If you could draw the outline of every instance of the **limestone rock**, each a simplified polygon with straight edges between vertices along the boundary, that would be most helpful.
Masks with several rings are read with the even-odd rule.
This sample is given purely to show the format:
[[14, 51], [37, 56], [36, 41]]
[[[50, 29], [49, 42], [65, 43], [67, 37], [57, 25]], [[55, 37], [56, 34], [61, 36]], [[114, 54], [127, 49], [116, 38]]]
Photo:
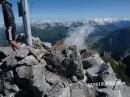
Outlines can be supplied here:
[[36, 87], [37, 87], [40, 92], [44, 92], [50, 89], [50, 86], [47, 82], [46, 84], [45, 76], [45, 72], [43, 67], [40, 63], [39, 65], [36, 65], [32, 66], [32, 77], [33, 75], [32, 82], [33, 82], [32, 85]]
[[16, 58], [18, 59], [22, 59], [28, 56], [29, 52], [29, 49], [26, 47], [27, 48], [23, 47], [25, 48], [21, 48], [17, 50], [16, 51]]
[[44, 42], [42, 43], [44, 47], [52, 48], [52, 44], [47, 42]]
[[104, 64], [104, 62], [101, 58], [100, 56], [99, 58], [99, 53], [98, 55], [97, 53], [87, 58], [86, 61], [87, 64], [85, 65], [89, 64], [91, 67], [96, 66], [102, 66], [100, 65]]
[[96, 97], [96, 91], [94, 91], [94, 90], [90, 88], [91, 89], [87, 88], [83, 88], [79, 89], [71, 89], [71, 97]]
[[35, 49], [31, 48], [30, 51], [31, 54], [35, 56], [38, 61], [40, 61], [43, 56], [44, 56], [46, 51], [42, 49]]
[[70, 94], [71, 96], [70, 91], [70, 87], [63, 88], [59, 88], [57, 87], [55, 88], [47, 94], [46, 95], [45, 97], [71, 97]]
[[16, 70], [17, 77], [21, 79], [28, 79], [28, 80], [32, 78], [32, 70], [31, 66], [19, 66], [21, 67], [17, 67]]
[[74, 47], [68, 48], [66, 48], [66, 49], [62, 51], [56, 50], [55, 49], [49, 54], [45, 56], [45, 59], [48, 65], [47, 64], [47, 69], [53, 71], [53, 72], [57, 72], [61, 75], [63, 75], [71, 78], [73, 75], [77, 76], [78, 79], [82, 79], [84, 78], [83, 69], [81, 58], [79, 51], [77, 50], [75, 46]]
[[17, 60], [15, 59], [15, 55], [14, 54], [10, 54], [10, 55], [2, 60], [3, 64], [4, 65], [8, 67], [15, 67], [17, 64]]
[[58, 83], [60, 84], [65, 83], [67, 83], [68, 80], [64, 77], [60, 76], [57, 74], [51, 73], [53, 72], [46, 71], [45, 74], [45, 78], [47, 82], [51, 85], [54, 85]]
[[19, 65], [37, 65], [38, 63], [38, 62], [35, 58], [35, 57], [31, 55], [24, 58], [24, 59], [18, 62]]
[[11, 54], [13, 50], [12, 49], [11, 47], [0, 47], [0, 60], [3, 59]]

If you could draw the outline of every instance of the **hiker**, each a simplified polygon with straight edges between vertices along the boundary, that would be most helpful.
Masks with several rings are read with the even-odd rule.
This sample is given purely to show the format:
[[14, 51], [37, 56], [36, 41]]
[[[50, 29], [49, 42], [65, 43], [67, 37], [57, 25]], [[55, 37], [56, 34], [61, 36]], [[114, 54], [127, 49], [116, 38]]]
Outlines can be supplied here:
[[4, 22], [6, 29], [5, 33], [6, 31], [6, 38], [14, 51], [16, 50], [14, 49], [19, 49], [20, 47], [21, 46], [17, 44], [16, 41], [15, 37], [16, 27], [14, 14], [12, 8], [12, 4], [8, 2], [5, 0], [0, 0], [0, 4], [2, 4], [2, 8], [3, 12]]

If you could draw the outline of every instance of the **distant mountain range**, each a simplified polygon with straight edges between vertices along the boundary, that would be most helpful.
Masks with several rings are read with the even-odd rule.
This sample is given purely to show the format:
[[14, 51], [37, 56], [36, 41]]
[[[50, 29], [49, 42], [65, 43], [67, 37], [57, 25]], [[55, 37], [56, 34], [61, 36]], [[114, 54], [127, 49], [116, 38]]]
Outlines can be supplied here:
[[97, 49], [102, 52], [105, 51], [111, 52], [113, 56], [117, 57], [118, 56], [125, 56], [129, 53], [130, 49], [130, 27], [125, 27], [127, 28], [123, 28], [115, 31], [100, 39], [96, 42], [93, 44], [93, 46], [96, 50]]
[[[83, 44], [87, 47], [93, 47], [101, 51], [105, 50], [108, 51], [117, 51], [117, 48], [113, 47], [116, 45], [114, 44], [118, 45], [118, 41], [123, 43], [124, 42], [129, 42], [129, 39], [125, 40], [123, 40], [125, 36], [129, 37], [130, 36], [125, 34], [127, 33], [123, 33], [125, 29], [128, 29], [130, 24], [130, 20], [126, 19], [91, 19], [89, 20], [74, 21], [60, 22], [54, 22], [38, 23], [34, 23], [31, 25], [32, 31], [32, 35], [35, 36], [40, 37], [41, 40], [44, 41], [50, 42], [54, 44], [55, 43], [58, 41], [71, 37], [71, 43], [75, 41], [77, 41], [81, 42], [81, 39], [81, 38], [85, 38], [83, 39], [82, 40]], [[7, 43], [5, 40], [5, 36], [3, 27], [0, 27], [0, 45], [6, 45]], [[23, 27], [21, 26], [17, 26], [17, 33], [23, 33]], [[112, 45], [110, 46], [108, 45], [112, 37], [113, 41], [112, 39]], [[93, 29], [90, 33], [89, 30], [89, 27], [93, 27], [94, 31]], [[77, 37], [79, 36], [83, 36], [85, 37]], [[123, 46], [122, 49], [125, 49]], [[76, 38], [80, 38], [80, 39], [76, 39]], [[122, 39], [122, 41], [119, 40]], [[77, 35], [72, 35], [75, 34]], [[87, 36], [85, 35], [88, 34]], [[119, 48], [118, 50], [120, 51]], [[88, 31], [89, 33], [87, 33]], [[128, 32], [127, 34], [129, 34]], [[77, 43], [76, 45], [78, 45]], [[116, 47], [118, 47], [117, 45]], [[123, 34], [120, 34], [121, 33]], [[121, 37], [118, 37], [119, 36]], [[127, 46], [127, 43], [126, 44]]]

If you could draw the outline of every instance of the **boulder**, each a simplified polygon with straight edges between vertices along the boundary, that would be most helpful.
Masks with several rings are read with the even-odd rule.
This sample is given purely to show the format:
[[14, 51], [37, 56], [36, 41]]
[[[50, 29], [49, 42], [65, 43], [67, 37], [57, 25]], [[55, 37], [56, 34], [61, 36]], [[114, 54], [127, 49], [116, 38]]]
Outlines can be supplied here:
[[7, 67], [15, 67], [17, 64], [17, 60], [15, 58], [15, 54], [10, 54], [10, 55], [2, 60], [3, 65], [5, 65]]
[[46, 67], [47, 64], [45, 60], [43, 59], [41, 59], [40, 62], [41, 65], [42, 63], [43, 67]]
[[[15, 93], [19, 91], [19, 90], [18, 86], [14, 83], [14, 78], [13, 71], [11, 70], [5, 70], [1, 69], [3, 70], [0, 72], [0, 94], [1, 94], [6, 97], [10, 97], [11, 93], [13, 96]], [[7, 68], [6, 66], [5, 68]]]
[[32, 82], [32, 86], [37, 87], [40, 92], [44, 92], [50, 89], [50, 85], [46, 82], [45, 77], [45, 71], [42, 65], [43, 64], [38, 64], [40, 65], [36, 65], [32, 66], [32, 77], [33, 75]]
[[70, 94], [71, 96], [70, 91], [70, 87], [62, 88], [56, 87], [54, 88], [48, 93], [43, 97], [71, 97]]
[[105, 78], [108, 78], [109, 74], [110, 76], [110, 71], [109, 73], [108, 68], [109, 68], [107, 64], [103, 64], [100, 66], [97, 65], [92, 67], [86, 70], [88, 71], [86, 73], [89, 79], [94, 81], [98, 81], [96, 82], [101, 81], [105, 81]]
[[125, 97], [123, 96], [122, 95], [120, 90], [105, 89], [101, 89], [103, 90], [99, 90], [97, 91], [101, 91], [99, 92], [105, 95], [106, 93], [106, 96], [104, 96], [100, 94], [100, 97], [103, 96], [104, 97], [108, 96], [106, 97]]
[[32, 67], [30, 66], [19, 66], [21, 67], [17, 67], [16, 70], [15, 77], [17, 82], [17, 79], [21, 79], [22, 81], [22, 79], [31, 80], [32, 76], [33, 78], [32, 71]]
[[45, 78], [47, 82], [51, 85], [56, 85], [57, 83], [62, 84], [67, 84], [68, 82], [68, 80], [64, 77], [60, 76], [57, 74], [55, 74], [49, 71], [46, 71], [45, 74]]
[[60, 51], [54, 50], [53, 50], [48, 54], [47, 53], [45, 57], [45, 61], [46, 61], [48, 65], [47, 64], [47, 69], [54, 72], [58, 72], [62, 70], [61, 69], [60, 67], [63, 59], [64, 58]]
[[44, 49], [36, 49], [30, 48], [30, 54], [36, 57], [36, 58], [39, 62], [45, 54], [46, 52], [46, 50]]
[[45, 59], [48, 65], [47, 64], [47, 69], [53, 72], [56, 72], [60, 74], [61, 75], [63, 75], [71, 78], [74, 74], [78, 79], [82, 79], [84, 78], [83, 69], [82, 63], [81, 61], [81, 57], [79, 51], [75, 48], [77, 47], [70, 47], [72, 48], [67, 48], [63, 50], [62, 51], [58, 50], [55, 49], [50, 52], [50, 54], [47, 54], [45, 57]]
[[88, 76], [88, 78], [92, 77], [90, 78], [98, 77], [97, 71], [98, 73], [99, 69], [99, 66], [95, 66], [86, 70], [88, 71], [86, 72]]
[[107, 67], [105, 71], [100, 74], [101, 78], [105, 81], [116, 81], [117, 79], [116, 75], [111, 66], [110, 63], [107, 63], [106, 66]]
[[19, 62], [19, 60], [24, 58], [28, 56], [29, 52], [29, 48], [25, 47], [23, 48], [17, 49], [16, 52], [16, 58]]
[[39, 63], [34, 56], [31, 55], [26, 57], [17, 63], [20, 65], [37, 65]]
[[11, 54], [12, 54], [13, 51], [11, 47], [0, 47], [0, 61], [5, 58]]
[[45, 49], [49, 51], [50, 50], [52, 46], [51, 43], [46, 42], [42, 42], [38, 37], [34, 37], [32, 38], [33, 44], [33, 48], [38, 49]]
[[74, 88], [74, 90], [72, 87], [71, 92], [71, 97], [96, 97], [96, 91], [95, 90], [90, 88], [90, 89], [85, 87], [80, 89], [79, 88], [77, 89]]
[[[85, 59], [83, 59], [83, 63], [84, 67], [89, 68], [90, 67], [99, 66], [100, 67], [103, 63], [104, 65], [104, 62], [99, 55], [100, 54], [95, 53], [94, 55], [90, 56]], [[86, 66], [87, 65], [89, 66]]]
[[46, 48], [52, 48], [52, 44], [48, 42], [42, 42], [43, 46]]
[[124, 85], [121, 89], [121, 93], [122, 97], [129, 97], [130, 93], [130, 87], [126, 85]]
[[8, 76], [8, 81], [11, 81], [14, 77], [13, 70], [9, 70], [6, 74], [7, 78]]
[[19, 87], [24, 89], [25, 88], [30, 87], [34, 86], [32, 87], [37, 87], [37, 89], [41, 92], [48, 91], [46, 90], [50, 88], [49, 85], [48, 83], [47, 85], [45, 78], [45, 74], [43, 68], [41, 64], [36, 64], [38, 65], [28, 66], [21, 66], [17, 68], [16, 67], [16, 72], [15, 76], [16, 82]]
[[86, 65], [83, 67], [87, 67], [85, 69], [87, 68], [86, 73], [87, 76], [89, 81], [92, 82], [94, 82], [107, 81], [105, 80], [112, 77], [112, 75], [110, 75], [115, 73], [110, 70], [112, 69], [108, 64], [104, 63], [104, 62], [98, 54], [94, 54], [96, 55], [91, 56], [84, 60], [85, 63], [82, 64]]
[[83, 67], [85, 69], [91, 68], [92, 67], [92, 63], [91, 65], [87, 59], [82, 59]]

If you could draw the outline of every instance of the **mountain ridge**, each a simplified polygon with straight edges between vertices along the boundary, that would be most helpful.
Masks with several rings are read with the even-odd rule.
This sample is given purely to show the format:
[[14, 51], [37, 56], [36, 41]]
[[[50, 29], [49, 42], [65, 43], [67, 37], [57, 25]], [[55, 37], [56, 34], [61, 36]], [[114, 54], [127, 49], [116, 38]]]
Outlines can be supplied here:
[[[78, 49], [76, 46], [72, 46], [65, 48], [61, 50], [55, 48], [49, 43], [42, 42], [38, 37], [36, 38], [33, 37], [33, 47], [29, 47], [27, 46], [23, 48], [16, 50], [17, 53], [13, 52], [11, 48], [12, 47], [0, 47], [0, 84], [1, 82], [0, 89], [0, 96], [11, 97], [9, 96], [20, 97], [83, 97], [87, 96], [92, 97], [118, 97], [122, 96], [124, 97], [128, 97], [129, 93], [129, 87], [122, 82], [121, 80], [116, 77], [116, 73], [114, 72], [110, 63], [106, 63], [100, 56], [98, 53], [91, 51]], [[125, 88], [128, 91], [124, 91], [124, 86]], [[107, 82], [110, 84], [106, 84], [103, 82]], [[103, 85], [99, 85], [101, 84], [99, 83], [104, 83]], [[110, 83], [114, 83], [113, 85]], [[99, 84], [97, 87], [98, 82]]]

